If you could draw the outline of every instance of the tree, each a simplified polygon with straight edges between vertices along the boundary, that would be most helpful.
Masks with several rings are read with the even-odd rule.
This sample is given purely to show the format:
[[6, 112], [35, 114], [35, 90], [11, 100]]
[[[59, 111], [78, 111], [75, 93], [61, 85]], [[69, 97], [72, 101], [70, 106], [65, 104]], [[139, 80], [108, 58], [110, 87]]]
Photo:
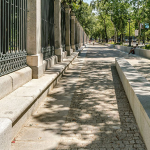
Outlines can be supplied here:
[[[127, 22], [127, 17], [128, 13], [127, 9], [129, 6], [129, 4], [124, 0], [94, 0], [90, 3], [94, 10], [95, 9], [97, 10], [99, 18], [104, 27], [104, 31], [106, 39], [106, 43], [108, 40], [108, 33], [110, 29], [109, 26], [111, 25], [114, 30], [114, 36], [117, 40], [116, 35], [117, 34], [120, 32], [122, 36], [121, 40], [123, 41], [123, 33], [124, 33]], [[108, 22], [109, 20], [109, 24]]]
[[140, 25], [143, 21], [144, 23], [145, 17], [146, 19], [146, 14], [145, 9], [147, 4], [147, 0], [131, 0], [130, 3], [131, 6], [132, 4], [132, 10], [133, 10], [132, 14], [133, 20], [136, 20], [136, 22], [138, 25], [139, 34], [138, 39], [138, 43], [140, 43], [141, 39], [141, 29]]

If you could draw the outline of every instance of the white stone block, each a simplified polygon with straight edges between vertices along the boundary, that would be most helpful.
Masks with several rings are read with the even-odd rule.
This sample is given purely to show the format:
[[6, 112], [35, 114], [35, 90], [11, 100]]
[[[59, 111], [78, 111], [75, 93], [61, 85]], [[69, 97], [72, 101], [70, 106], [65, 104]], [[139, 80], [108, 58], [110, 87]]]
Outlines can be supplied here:
[[23, 113], [34, 100], [34, 98], [32, 97], [22, 97], [24, 96], [20, 97], [22, 96], [19, 97], [10, 95], [8, 96], [7, 96], [4, 98], [0, 100], [0, 118], [9, 118], [12, 122], [13, 124], [17, 118]]
[[138, 55], [140, 55], [140, 51], [141, 49], [140, 48], [136, 48], [135, 50], [135, 54]]
[[14, 96], [19, 97], [25, 97], [23, 96], [28, 97], [33, 97], [35, 99], [38, 97], [41, 92], [40, 89], [32, 87], [23, 87], [25, 86], [21, 87], [13, 92], [12, 94], [11, 92], [11, 96], [12, 96], [16, 97]]
[[12, 92], [13, 88], [13, 83], [11, 82], [13, 82], [11, 77], [7, 75], [0, 77], [0, 99], [4, 97], [10, 93]]
[[43, 61], [43, 54], [42, 53], [40, 54], [32, 55], [28, 55], [27, 58], [27, 64], [30, 66], [38, 66], [42, 65]]
[[9, 75], [12, 79], [13, 91], [20, 87], [31, 80], [32, 80], [32, 71], [30, 67], [25, 67], [27, 68], [24, 68], [9, 74]]
[[10, 150], [11, 146], [11, 139], [12, 125], [12, 121], [10, 119], [6, 118], [0, 118], [0, 149], [3, 150]]

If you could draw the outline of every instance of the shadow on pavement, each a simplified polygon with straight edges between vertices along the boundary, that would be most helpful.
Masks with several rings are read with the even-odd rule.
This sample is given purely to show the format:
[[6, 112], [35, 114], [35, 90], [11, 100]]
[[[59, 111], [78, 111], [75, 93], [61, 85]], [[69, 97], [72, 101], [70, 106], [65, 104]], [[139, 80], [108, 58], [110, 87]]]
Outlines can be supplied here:
[[[66, 72], [62, 80], [64, 82], [62, 87], [58, 87], [58, 90], [51, 95], [50, 95], [50, 100], [48, 100], [44, 107], [52, 111], [49, 113], [44, 113], [40, 115], [35, 117], [38, 121], [44, 124], [53, 125], [51, 128], [47, 126], [45, 132], [50, 131], [57, 135], [61, 136], [60, 142], [58, 147], [52, 149], [60, 149], [64, 150], [71, 149], [80, 149], [80, 148], [92, 150], [105, 149], [127, 149], [129, 148], [134, 150], [139, 148], [146, 149], [141, 137], [133, 114], [128, 101], [117, 72], [115, 67], [111, 62], [106, 62], [96, 61], [92, 60], [87, 62], [84, 68], [82, 68], [82, 73], [79, 80], [76, 84], [72, 84], [72, 80], [69, 80], [68, 76], [77, 77], [70, 73]], [[66, 101], [64, 103], [62, 102], [66, 99], [72, 103], [69, 106]], [[68, 97], [72, 91], [72, 95], [71, 102]], [[76, 90], [74, 92], [72, 89], [75, 85]]]

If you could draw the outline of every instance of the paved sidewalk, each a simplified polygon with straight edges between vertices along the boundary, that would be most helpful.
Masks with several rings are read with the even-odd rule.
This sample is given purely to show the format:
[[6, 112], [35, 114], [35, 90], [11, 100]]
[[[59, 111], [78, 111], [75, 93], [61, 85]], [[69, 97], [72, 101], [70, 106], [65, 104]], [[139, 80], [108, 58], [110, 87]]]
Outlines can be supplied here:
[[138, 128], [132, 111], [120, 80], [115, 65], [115, 57], [122, 57], [124, 54], [114, 49], [110, 49], [104, 46], [98, 45], [93, 46], [88, 44], [88, 47], [82, 52], [80, 57], [76, 59], [73, 65], [66, 73], [54, 90], [49, 95], [29, 120], [16, 138], [15, 143], [12, 143], [12, 150], [57, 150], [55, 149], [64, 150], [82, 150], [86, 149], [91, 150], [146, 150], [145, 144], [144, 144]]

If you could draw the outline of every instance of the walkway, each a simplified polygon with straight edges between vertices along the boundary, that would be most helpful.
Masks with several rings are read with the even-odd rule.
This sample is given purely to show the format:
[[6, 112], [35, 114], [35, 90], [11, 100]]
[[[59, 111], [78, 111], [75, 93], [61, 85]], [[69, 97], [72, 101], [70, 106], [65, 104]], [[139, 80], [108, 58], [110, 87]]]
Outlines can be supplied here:
[[59, 83], [52, 91], [29, 120], [15, 139], [15, 143], [12, 143], [12, 150], [78, 150], [128, 150], [146, 150], [145, 145], [143, 142], [132, 111], [115, 67], [115, 57], [121, 57], [125, 55], [113, 49], [108, 49], [107, 47], [99, 45], [91, 46], [93, 45], [89, 45], [81, 54], [79, 58], [75, 60], [71, 67], [65, 74]]

